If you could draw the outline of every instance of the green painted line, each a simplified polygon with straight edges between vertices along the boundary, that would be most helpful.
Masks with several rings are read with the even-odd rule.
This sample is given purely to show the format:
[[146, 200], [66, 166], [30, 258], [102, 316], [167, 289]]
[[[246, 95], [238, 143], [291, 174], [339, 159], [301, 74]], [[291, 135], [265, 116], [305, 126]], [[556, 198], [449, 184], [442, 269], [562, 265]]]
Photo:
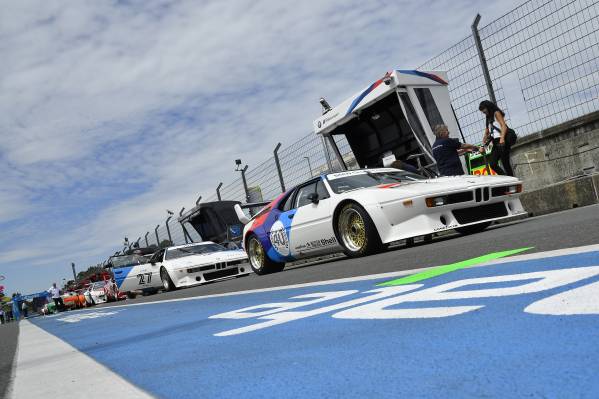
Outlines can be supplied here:
[[419, 281], [442, 275], [478, 264], [520, 253], [531, 249], [535, 247], [525, 247], [522, 248], [491, 253], [485, 255], [451, 264], [439, 266], [432, 269], [397, 279], [377, 284], [377, 286], [394, 286], [413, 283]]

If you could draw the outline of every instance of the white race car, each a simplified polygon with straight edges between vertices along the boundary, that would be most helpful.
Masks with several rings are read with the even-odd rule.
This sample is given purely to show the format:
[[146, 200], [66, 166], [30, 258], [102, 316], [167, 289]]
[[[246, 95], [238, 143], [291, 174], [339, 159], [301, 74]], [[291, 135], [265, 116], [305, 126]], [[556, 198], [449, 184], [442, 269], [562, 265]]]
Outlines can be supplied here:
[[159, 266], [156, 264], [151, 265], [148, 257], [137, 254], [114, 256], [109, 259], [109, 263], [117, 286], [120, 292], [125, 294], [130, 298], [134, 298], [138, 292], [155, 292], [162, 287], [162, 282], [159, 273]]
[[157, 251], [150, 260], [151, 265], [158, 267], [163, 288], [168, 291], [178, 288], [190, 286], [227, 278], [250, 274], [250, 269], [246, 253], [239, 249], [230, 250], [221, 245], [208, 241], [203, 242], [171, 247]]
[[494, 221], [525, 214], [519, 198], [523, 186], [517, 178], [505, 176], [461, 176], [426, 179], [413, 173], [391, 168], [380, 168], [349, 171], [324, 175], [306, 182], [284, 193], [264, 208], [251, 219], [247, 219], [238, 204], [235, 209], [241, 221], [245, 224], [242, 243], [248, 254], [252, 269], [258, 274], [265, 274], [283, 270], [285, 263], [306, 257], [342, 251], [351, 258], [379, 252], [388, 243], [452, 229], [464, 234], [469, 234], [482, 231]]
[[85, 290], [84, 295], [87, 305], [94, 305], [118, 300], [117, 299], [117, 294], [114, 289], [110, 281], [98, 281], [90, 284], [86, 291]]

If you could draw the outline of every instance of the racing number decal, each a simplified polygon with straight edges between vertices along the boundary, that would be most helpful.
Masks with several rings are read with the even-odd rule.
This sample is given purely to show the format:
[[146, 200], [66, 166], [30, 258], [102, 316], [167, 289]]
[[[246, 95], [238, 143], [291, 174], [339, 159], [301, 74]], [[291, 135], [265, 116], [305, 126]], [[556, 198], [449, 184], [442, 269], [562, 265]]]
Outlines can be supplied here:
[[148, 284], [152, 282], [151, 281], [152, 273], [144, 273], [142, 274], [138, 274], [137, 277], [139, 280], [139, 284], [142, 285]]
[[287, 257], [290, 253], [289, 242], [289, 238], [287, 234], [287, 230], [281, 221], [276, 221], [271, 228], [270, 233], [270, 240], [275, 250], [280, 254]]

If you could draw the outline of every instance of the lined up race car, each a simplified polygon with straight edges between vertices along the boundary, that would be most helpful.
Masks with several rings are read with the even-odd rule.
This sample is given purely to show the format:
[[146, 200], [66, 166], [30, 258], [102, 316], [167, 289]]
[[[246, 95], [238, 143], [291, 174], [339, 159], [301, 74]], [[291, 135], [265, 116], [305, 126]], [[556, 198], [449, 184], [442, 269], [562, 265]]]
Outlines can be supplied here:
[[453, 229], [463, 234], [470, 234], [482, 231], [495, 221], [517, 216], [525, 213], [519, 198], [523, 186], [517, 178], [505, 176], [461, 176], [426, 179], [419, 175], [393, 168], [379, 168], [348, 171], [323, 175], [305, 182], [281, 195], [265, 207], [250, 220], [237, 204], [236, 209], [240, 221], [245, 224], [242, 243], [249, 256], [251, 266], [255, 273], [261, 275], [283, 270], [285, 263], [303, 258], [343, 251], [349, 257], [365, 256], [383, 250], [389, 243]]
[[247, 255], [243, 250], [237, 249], [232, 250], [210, 241], [170, 247], [159, 250], [153, 254], [150, 260], [152, 271], [158, 270], [163, 288], [168, 291], [183, 287], [201, 284], [221, 279], [246, 275], [250, 272]]

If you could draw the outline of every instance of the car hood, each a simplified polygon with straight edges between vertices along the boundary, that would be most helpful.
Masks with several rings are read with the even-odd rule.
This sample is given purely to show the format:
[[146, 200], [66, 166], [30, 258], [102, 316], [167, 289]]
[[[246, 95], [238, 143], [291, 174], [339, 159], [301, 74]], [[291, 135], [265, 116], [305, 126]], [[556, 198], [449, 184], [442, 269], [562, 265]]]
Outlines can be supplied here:
[[166, 266], [177, 268], [209, 264], [213, 264], [219, 262], [227, 262], [247, 259], [246, 251], [238, 250], [231, 251], [225, 251], [206, 254], [192, 255], [172, 260], [167, 260], [163, 263]]
[[516, 184], [521, 182], [517, 178], [506, 176], [478, 176], [467, 175], [463, 176], [444, 177], [419, 181], [394, 184], [385, 184], [348, 192], [343, 194], [352, 197], [364, 195], [377, 202], [381, 202], [397, 199], [415, 197], [426, 195], [434, 195], [443, 193], [469, 190], [481, 186], [488, 186]]

